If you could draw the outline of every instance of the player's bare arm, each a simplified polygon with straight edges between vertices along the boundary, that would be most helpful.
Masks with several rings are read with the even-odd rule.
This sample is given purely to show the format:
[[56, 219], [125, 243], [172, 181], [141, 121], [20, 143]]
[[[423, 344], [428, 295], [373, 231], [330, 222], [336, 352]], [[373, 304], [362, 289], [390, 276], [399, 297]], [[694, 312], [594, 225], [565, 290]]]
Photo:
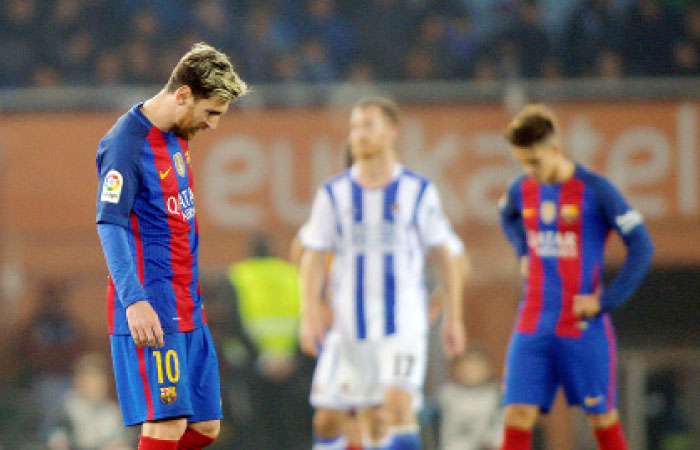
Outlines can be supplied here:
[[444, 350], [448, 357], [453, 357], [462, 352], [464, 349], [466, 341], [463, 320], [462, 295], [462, 284], [452, 257], [447, 246], [448, 245], [439, 245], [430, 250], [429, 259], [435, 263], [440, 283], [445, 288], [444, 317], [442, 334]]
[[302, 253], [300, 270], [301, 276], [301, 306], [300, 343], [302, 351], [312, 356], [318, 356], [319, 348], [324, 342], [325, 328], [322, 312], [322, 285], [325, 274], [325, 252], [307, 250]]

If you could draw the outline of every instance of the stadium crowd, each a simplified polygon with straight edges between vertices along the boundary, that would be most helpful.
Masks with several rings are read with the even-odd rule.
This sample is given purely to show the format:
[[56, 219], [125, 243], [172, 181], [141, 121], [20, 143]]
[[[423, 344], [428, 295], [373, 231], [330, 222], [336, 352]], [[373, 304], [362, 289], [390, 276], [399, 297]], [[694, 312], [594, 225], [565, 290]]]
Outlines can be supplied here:
[[414, 0], [156, 0], [145, 2], [135, 0], [6, 0], [0, 6], [0, 87], [102, 84], [155, 84], [167, 77], [177, 57], [195, 41], [205, 40], [234, 55], [241, 72], [251, 82], [330, 82], [337, 81], [465, 79], [487, 80], [514, 77], [597, 77], [698, 75], [700, 67], [700, 4], [693, 0]]

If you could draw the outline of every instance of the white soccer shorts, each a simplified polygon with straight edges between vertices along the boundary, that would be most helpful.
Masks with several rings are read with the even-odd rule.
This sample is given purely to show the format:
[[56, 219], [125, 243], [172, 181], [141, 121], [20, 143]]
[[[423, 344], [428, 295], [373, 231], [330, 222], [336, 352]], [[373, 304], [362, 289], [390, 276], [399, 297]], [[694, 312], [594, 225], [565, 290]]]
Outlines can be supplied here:
[[327, 335], [315, 368], [310, 397], [311, 404], [316, 408], [325, 408], [338, 410], [361, 409], [382, 404], [383, 391], [389, 388], [400, 388], [412, 393], [414, 398], [414, 406], [417, 410], [422, 405], [422, 391], [427, 363], [427, 336], [402, 336], [392, 335], [376, 340], [357, 340], [345, 338], [336, 331], [330, 331]]

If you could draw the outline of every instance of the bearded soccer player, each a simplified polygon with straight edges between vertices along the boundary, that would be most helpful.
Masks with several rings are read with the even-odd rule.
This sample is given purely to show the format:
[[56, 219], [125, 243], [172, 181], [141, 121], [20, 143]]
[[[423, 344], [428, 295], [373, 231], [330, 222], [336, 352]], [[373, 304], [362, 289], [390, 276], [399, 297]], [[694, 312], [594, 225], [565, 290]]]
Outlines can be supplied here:
[[[531, 432], [540, 411], [549, 412], [559, 385], [563, 388], [569, 404], [580, 406], [587, 415], [601, 450], [621, 450], [627, 448], [616, 408], [616, 344], [610, 313], [630, 297], [644, 278], [652, 259], [653, 245], [640, 213], [630, 207], [618, 190], [605, 178], [571, 161], [562, 151], [556, 121], [551, 111], [542, 105], [529, 105], [516, 116], [504, 131], [513, 155], [526, 172], [512, 182], [500, 205], [503, 230], [515, 249], [525, 278], [524, 297], [520, 306], [507, 356], [504, 387], [505, 425], [503, 450], [531, 449]], [[627, 256], [621, 269], [608, 286], [602, 287], [601, 274], [604, 264], [604, 248], [607, 237], [613, 231], [620, 235], [627, 249]]]
[[200, 449], [212, 444], [218, 435], [222, 416], [217, 358], [202, 306], [198, 269], [198, 227], [195, 211], [188, 143], [199, 131], [215, 128], [231, 101], [245, 94], [247, 87], [235, 71], [227, 56], [208, 45], [199, 43], [181, 58], [163, 90], [147, 101], [136, 105], [120, 118], [99, 144], [97, 158], [99, 183], [97, 203], [97, 227], [110, 275], [107, 293], [108, 322], [116, 385], [123, 418], [127, 426], [142, 424], [139, 446], [141, 450]]
[[[346, 450], [342, 427], [349, 410], [358, 408], [369, 434], [365, 449], [411, 450], [420, 448], [416, 411], [422, 397], [422, 386], [426, 368], [427, 320], [424, 268], [426, 256], [436, 261], [439, 275], [447, 293], [443, 336], [446, 352], [451, 355], [460, 353], [465, 345], [459, 284], [448, 246], [449, 226], [443, 213], [435, 184], [406, 169], [398, 162], [395, 149], [399, 132], [398, 108], [384, 97], [361, 100], [352, 110], [350, 121], [350, 141], [355, 163], [351, 168], [325, 183], [318, 189], [309, 220], [299, 233], [304, 249], [301, 264], [302, 290], [302, 320], [300, 330], [300, 344], [305, 352], [319, 356], [312, 385], [311, 402], [316, 410], [314, 418], [314, 450]], [[330, 281], [332, 324], [327, 334], [321, 312], [321, 294], [327, 252], [333, 253]]]

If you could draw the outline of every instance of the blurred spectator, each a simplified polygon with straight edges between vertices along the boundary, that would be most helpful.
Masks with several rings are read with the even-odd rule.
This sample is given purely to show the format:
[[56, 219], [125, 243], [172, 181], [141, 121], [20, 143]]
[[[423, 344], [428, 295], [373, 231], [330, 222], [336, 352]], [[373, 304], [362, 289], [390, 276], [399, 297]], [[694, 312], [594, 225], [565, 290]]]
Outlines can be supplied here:
[[203, 40], [219, 48], [226, 49], [231, 48], [234, 40], [236, 31], [239, 26], [229, 6], [231, 3], [220, 0], [203, 0], [195, 3], [194, 27], [201, 36]]
[[37, 311], [19, 333], [16, 348], [19, 353], [16, 360], [23, 362], [18, 380], [30, 388], [34, 404], [37, 409], [40, 424], [46, 424], [56, 413], [61, 404], [61, 399], [70, 386], [71, 364], [83, 350], [82, 334], [78, 325], [74, 323], [66, 308], [69, 300], [65, 280], [48, 280], [41, 285], [37, 302]]
[[618, 53], [610, 49], [607, 49], [600, 52], [595, 63], [596, 71], [596, 76], [608, 80], [618, 80], [622, 78], [624, 74], [623, 62], [622, 59]]
[[[360, 32], [360, 52], [373, 66], [378, 77], [385, 80], [393, 80], [401, 77], [401, 67], [413, 64], [402, 64], [413, 34], [418, 12], [406, 2], [397, 0], [368, 0], [364, 2], [358, 2], [355, 18], [356, 23]], [[422, 58], [415, 55], [407, 59]], [[410, 69], [403, 72], [412, 72]]]
[[39, 6], [37, 0], [8, 0], [0, 3], [0, 39], [3, 43], [0, 47], [0, 85], [23, 85], [28, 83], [28, 76], [38, 58], [37, 50], [39, 46], [38, 40], [40, 35], [31, 31], [40, 28]]
[[85, 354], [76, 361], [73, 376], [73, 387], [62, 399], [62, 407], [55, 420], [55, 424], [51, 428], [47, 445], [50, 450], [125, 450], [134, 447], [133, 434], [124, 427], [118, 405], [109, 396], [111, 375], [106, 360], [99, 354]]
[[243, 0], [232, 2], [225, 0], [153, 0], [146, 2], [135, 0], [8, 0], [0, 4], [0, 86], [11, 86], [106, 83], [151, 84], [165, 80], [178, 56], [193, 42], [204, 39], [232, 55], [246, 78], [254, 82], [347, 81], [351, 67], [360, 57], [370, 65], [375, 80], [430, 80], [450, 78], [501, 79], [519, 77], [556, 79], [566, 77], [597, 76], [602, 52], [609, 48], [621, 56], [626, 76], [695, 75], [692, 59], [700, 53], [700, 6], [692, 0], [427, 0]]
[[500, 448], [502, 432], [501, 393], [499, 385], [494, 376], [492, 360], [483, 348], [472, 345], [465, 353], [454, 360], [450, 381], [443, 385], [439, 393], [439, 403], [441, 423], [440, 430], [440, 448], [444, 450], [471, 450], [496, 449]]
[[[272, 256], [268, 237], [258, 236], [251, 241], [251, 258], [234, 263], [229, 269], [229, 279], [234, 290], [243, 328], [255, 347], [258, 356], [256, 363], [258, 372], [261, 376], [253, 381], [252, 394], [263, 433], [260, 437], [264, 445], [260, 448], [289, 448], [290, 443], [301, 443], [300, 448], [308, 448], [310, 433], [310, 408], [307, 401], [309, 379], [305, 376], [299, 376], [300, 361], [297, 349], [297, 335], [299, 316], [299, 277], [297, 268], [292, 263]], [[284, 397], [284, 406], [279, 402]]]
[[426, 54], [429, 55], [434, 67], [434, 73], [429, 78], [445, 79], [450, 77], [453, 71], [454, 61], [451, 57], [447, 39], [446, 18], [439, 14], [428, 14], [422, 21], [420, 25], [417, 47]]
[[449, 20], [446, 31], [447, 47], [449, 51], [449, 58], [453, 59], [454, 67], [454, 75], [460, 78], [466, 78], [470, 72], [479, 47], [479, 42], [477, 38], [472, 19], [468, 14], [459, 14]]
[[301, 68], [303, 80], [309, 82], [331, 82], [337, 79], [337, 71], [333, 64], [323, 43], [320, 39], [316, 38], [309, 40], [302, 45], [301, 50]]
[[604, 46], [617, 46], [616, 37], [619, 31], [619, 27], [611, 11], [611, 0], [584, 0], [573, 12], [564, 30], [563, 41], [561, 52], [568, 76], [592, 76], [595, 62]]
[[115, 48], [100, 51], [95, 64], [96, 80], [98, 84], [105, 85], [115, 85], [124, 84], [126, 73], [122, 70], [124, 65], [124, 60], [119, 49]]
[[353, 28], [350, 23], [338, 13], [334, 0], [307, 0], [308, 15], [302, 30], [307, 37], [321, 39], [335, 67], [342, 72], [346, 69], [356, 55], [357, 37]]
[[434, 56], [425, 49], [420, 47], [415, 47], [406, 54], [404, 65], [403, 76], [404, 79], [410, 81], [424, 81], [438, 78], [439, 71], [435, 62]]
[[648, 75], [652, 76], [667, 75], [671, 73], [672, 46], [677, 28], [671, 21], [661, 0], [638, 0], [625, 15], [625, 21], [622, 26], [622, 49], [625, 65], [631, 75], [637, 76]]
[[687, 41], [679, 41], [675, 46], [673, 52], [673, 70], [674, 74], [682, 76], [696, 76], [700, 74], [699, 67], [699, 58], [696, 47]]
[[550, 51], [550, 47], [549, 38], [542, 25], [541, 10], [536, 0], [521, 0], [518, 10], [517, 20], [511, 32], [511, 39], [517, 49], [517, 56], [520, 74], [527, 78], [542, 77], [543, 63], [549, 57]]

